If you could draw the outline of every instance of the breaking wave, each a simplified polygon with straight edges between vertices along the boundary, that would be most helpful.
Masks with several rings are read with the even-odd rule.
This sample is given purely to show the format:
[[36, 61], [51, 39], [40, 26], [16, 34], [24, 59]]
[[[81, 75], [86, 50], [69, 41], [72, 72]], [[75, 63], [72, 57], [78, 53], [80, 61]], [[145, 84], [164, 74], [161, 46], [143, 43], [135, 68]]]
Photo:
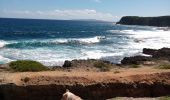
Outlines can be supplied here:
[[0, 40], [0, 48], [1, 48], [8, 44], [6, 41]]
[[86, 38], [74, 38], [64, 39], [66, 38], [60, 39], [55, 39], [39, 40], [35, 40], [19, 41], [11, 41], [8, 43], [4, 41], [0, 42], [0, 47], [16, 48], [27, 48], [42, 47], [53, 47], [57, 45], [82, 45], [94, 44], [98, 43], [102, 40], [106, 38], [103, 36], [94, 36], [96, 37]]

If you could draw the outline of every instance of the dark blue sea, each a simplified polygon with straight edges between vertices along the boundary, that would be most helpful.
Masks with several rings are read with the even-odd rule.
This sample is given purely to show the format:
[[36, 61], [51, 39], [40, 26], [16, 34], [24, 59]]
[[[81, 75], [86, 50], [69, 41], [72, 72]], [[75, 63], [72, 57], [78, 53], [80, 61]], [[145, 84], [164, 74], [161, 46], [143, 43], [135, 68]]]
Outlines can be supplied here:
[[170, 31], [164, 29], [159, 27], [137, 26], [120, 25], [116, 25], [112, 22], [94, 21], [89, 21], [67, 20], [48, 20], [26, 19], [16, 19], [0, 18], [0, 64], [6, 63], [17, 60], [35, 60], [40, 62], [48, 66], [62, 65], [65, 60], [82, 59], [101, 59], [108, 60], [114, 63], [120, 63], [120, 61], [123, 57], [141, 54], [143, 48], [156, 48], [156, 49], [164, 47], [170, 47]]

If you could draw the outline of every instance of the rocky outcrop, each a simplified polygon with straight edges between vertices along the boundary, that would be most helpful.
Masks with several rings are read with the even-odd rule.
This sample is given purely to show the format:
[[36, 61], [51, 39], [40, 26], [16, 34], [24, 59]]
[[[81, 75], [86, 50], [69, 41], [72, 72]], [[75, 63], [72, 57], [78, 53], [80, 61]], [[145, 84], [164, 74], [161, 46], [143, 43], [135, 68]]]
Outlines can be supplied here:
[[[63, 93], [65, 93], [65, 90], [68, 89], [73, 93], [77, 95], [86, 100], [103, 100], [115, 97], [122, 97], [120, 96], [127, 97], [154, 97], [170, 95], [170, 79], [170, 75], [169, 71], [164, 73], [159, 73], [147, 75], [135, 75], [127, 77], [121, 78], [120, 79], [120, 80], [114, 80], [114, 79], [99, 83], [95, 83], [87, 85], [85, 85], [81, 83], [77, 83], [73, 85], [66, 85], [62, 84], [62, 85], [57, 84], [41, 85], [26, 85], [18, 86], [14, 84], [8, 84], [0, 85], [0, 100], [60, 100], [62, 97]], [[126, 80], [128, 79], [133, 79], [131, 80]], [[123, 81], [121, 81], [122, 78]]]
[[68, 68], [73, 66], [72, 65], [71, 61], [66, 60], [63, 65], [64, 68]]
[[4, 69], [9, 70], [10, 68], [8, 64], [0, 64], [0, 69]]
[[163, 48], [156, 50], [158, 49], [150, 49], [144, 48], [143, 51], [144, 54], [152, 55], [153, 58], [165, 58], [170, 59], [170, 48]]
[[63, 67], [65, 68], [74, 67], [78, 68], [76, 67], [85, 68], [92, 67], [90, 68], [94, 67], [94, 63], [98, 62], [102, 62], [107, 64], [111, 64], [111, 62], [97, 59], [93, 59], [81, 60], [82, 59], [78, 60], [74, 59], [76, 60], [68, 61], [66, 60], [64, 63]]
[[163, 59], [170, 60], [170, 48], [163, 48], [156, 50], [158, 49], [154, 49], [144, 48], [143, 50], [143, 54], [152, 55], [148, 57], [149, 56], [139, 56], [141, 55], [130, 57], [124, 57], [122, 61], [121, 59], [121, 64], [140, 64], [146, 61], [151, 61], [155, 59]]
[[159, 51], [155, 49], [144, 48], [143, 51], [144, 54], [150, 55], [154, 55]]
[[145, 61], [150, 61], [152, 59], [150, 57], [142, 56], [134, 56], [132, 57], [125, 57], [122, 61], [121, 59], [121, 64], [139, 64]]
[[156, 17], [145, 17], [131, 16], [125, 16], [124, 18], [123, 16], [119, 22], [117, 22], [117, 24], [132, 25], [140, 25], [151, 26], [166, 27], [170, 27], [170, 16], [166, 16]]

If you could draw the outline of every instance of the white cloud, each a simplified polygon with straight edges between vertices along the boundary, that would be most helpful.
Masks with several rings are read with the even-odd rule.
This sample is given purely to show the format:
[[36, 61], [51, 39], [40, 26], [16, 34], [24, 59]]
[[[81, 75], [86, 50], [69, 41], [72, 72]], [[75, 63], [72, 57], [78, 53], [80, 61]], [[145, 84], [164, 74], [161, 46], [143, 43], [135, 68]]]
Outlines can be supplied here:
[[52, 19], [63, 19], [67, 20], [72, 19], [93, 19], [109, 21], [113, 21], [113, 20], [118, 18], [117, 16], [113, 16], [111, 13], [107, 13], [99, 12], [95, 10], [91, 9], [68, 9], [64, 10], [56, 9], [56, 10], [40, 11], [31, 11], [27, 10], [23, 11], [18, 11], [12, 10], [14, 11], [5, 10], [1, 13], [3, 13], [1, 17], [5, 16], [8, 17], [12, 17], [33, 18]]

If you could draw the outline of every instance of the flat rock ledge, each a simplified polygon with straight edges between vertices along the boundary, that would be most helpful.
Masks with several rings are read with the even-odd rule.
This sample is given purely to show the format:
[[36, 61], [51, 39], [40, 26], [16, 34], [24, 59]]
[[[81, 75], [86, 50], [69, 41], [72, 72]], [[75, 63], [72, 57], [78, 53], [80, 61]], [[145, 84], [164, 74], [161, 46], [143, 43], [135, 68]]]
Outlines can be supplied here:
[[90, 81], [86, 79], [83, 82], [83, 84], [81, 83], [83, 79], [80, 80], [78, 79], [75, 80], [79, 80], [73, 84], [54, 84], [56, 83], [50, 84], [34, 84], [16, 85], [12, 83], [10, 84], [1, 84], [0, 87], [0, 100], [60, 100], [62, 96], [66, 89], [68, 89], [75, 94], [81, 97], [85, 100], [104, 100], [115, 97], [156, 97], [170, 95], [170, 72], [163, 72], [161, 73], [148, 74], [138, 75], [133, 75], [114, 79], [114, 78], [107, 80], [99, 82]]

